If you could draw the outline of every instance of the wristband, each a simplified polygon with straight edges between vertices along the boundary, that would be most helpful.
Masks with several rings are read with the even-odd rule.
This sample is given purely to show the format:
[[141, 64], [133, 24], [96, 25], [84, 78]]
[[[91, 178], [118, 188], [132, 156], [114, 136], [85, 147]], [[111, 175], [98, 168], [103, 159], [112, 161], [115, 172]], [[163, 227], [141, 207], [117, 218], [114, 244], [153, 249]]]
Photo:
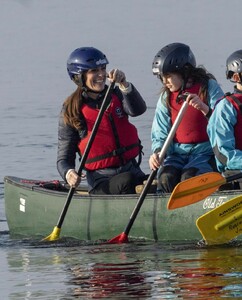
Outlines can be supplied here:
[[123, 87], [122, 85], [119, 85], [119, 89], [125, 94], [127, 94], [131, 92], [132, 90], [132, 85], [128, 82], [127, 81], [128, 85], [127, 87]]
[[75, 171], [75, 169], [69, 169], [67, 172], [65, 178], [66, 176], [66, 181], [69, 175], [72, 171]]

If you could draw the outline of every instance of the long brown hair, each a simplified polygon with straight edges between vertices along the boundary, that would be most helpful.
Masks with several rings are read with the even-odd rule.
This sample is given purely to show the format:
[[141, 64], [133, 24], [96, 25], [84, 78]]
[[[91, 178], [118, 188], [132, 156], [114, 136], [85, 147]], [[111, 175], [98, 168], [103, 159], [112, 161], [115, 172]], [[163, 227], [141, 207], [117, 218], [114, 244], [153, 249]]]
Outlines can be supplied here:
[[82, 91], [81, 87], [77, 87], [77, 88], [64, 102], [64, 109], [63, 116], [65, 124], [75, 128], [78, 130], [82, 129], [81, 126], [80, 118], [81, 116], [80, 108], [82, 104]]
[[[208, 83], [209, 79], [213, 79], [216, 80], [215, 76], [207, 71], [205, 67], [203, 66], [194, 67], [190, 65], [186, 65], [184, 69], [177, 73], [181, 75], [184, 80], [184, 77], [188, 78], [188, 80], [191, 80], [193, 85], [200, 82], [201, 86], [198, 94], [201, 99], [207, 104], [208, 100]], [[169, 98], [170, 93], [169, 89], [164, 86], [161, 91], [162, 96], [166, 92], [167, 96], [165, 100], [166, 104], [169, 106], [168, 100]]]

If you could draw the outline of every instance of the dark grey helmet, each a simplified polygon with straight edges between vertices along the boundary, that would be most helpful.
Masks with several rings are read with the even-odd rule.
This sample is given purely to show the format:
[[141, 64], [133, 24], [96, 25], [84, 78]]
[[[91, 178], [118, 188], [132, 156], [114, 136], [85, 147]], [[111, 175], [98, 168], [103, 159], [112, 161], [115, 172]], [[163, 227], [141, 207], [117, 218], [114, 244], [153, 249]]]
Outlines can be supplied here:
[[242, 73], [242, 50], [239, 50], [234, 52], [227, 58], [226, 65], [226, 77], [227, 79], [231, 79], [234, 73]]
[[185, 65], [190, 65], [194, 67], [196, 67], [196, 62], [195, 57], [190, 48], [188, 45], [181, 43], [171, 43], [161, 49], [156, 55], [153, 61], [152, 66], [152, 70], [154, 75], [158, 75], [162, 76], [165, 74], [178, 71], [176, 72], [182, 71]]

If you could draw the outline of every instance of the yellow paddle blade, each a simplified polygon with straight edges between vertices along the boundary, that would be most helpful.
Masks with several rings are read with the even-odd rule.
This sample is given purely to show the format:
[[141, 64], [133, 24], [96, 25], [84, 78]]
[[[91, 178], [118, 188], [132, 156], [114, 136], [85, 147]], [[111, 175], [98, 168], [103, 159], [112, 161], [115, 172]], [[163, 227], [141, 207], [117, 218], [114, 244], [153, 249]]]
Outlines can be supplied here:
[[208, 245], [224, 244], [228, 242], [236, 237], [242, 233], [242, 194], [230, 200], [218, 207], [210, 211], [197, 219], [196, 224], [204, 239]]
[[183, 181], [176, 185], [169, 199], [167, 206], [168, 209], [174, 209], [189, 205], [197, 202], [205, 198], [209, 195], [216, 191], [219, 186], [226, 183], [226, 179], [219, 173], [215, 172], [211, 172], [202, 174]]
[[51, 234], [43, 239], [41, 240], [44, 241], [54, 241], [58, 239], [59, 239], [61, 229], [56, 226], [55, 226]]

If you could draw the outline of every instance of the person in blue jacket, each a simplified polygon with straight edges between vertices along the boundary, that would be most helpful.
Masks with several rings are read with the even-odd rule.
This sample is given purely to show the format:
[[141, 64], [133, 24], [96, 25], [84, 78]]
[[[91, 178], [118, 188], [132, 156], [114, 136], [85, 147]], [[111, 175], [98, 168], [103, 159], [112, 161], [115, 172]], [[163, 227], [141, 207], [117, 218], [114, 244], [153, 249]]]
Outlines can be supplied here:
[[[216, 170], [216, 165], [213, 151], [206, 130], [209, 117], [216, 101], [224, 95], [222, 90], [213, 75], [207, 72], [203, 66], [197, 67], [195, 57], [189, 46], [182, 43], [172, 43], [162, 48], [156, 55], [153, 61], [152, 68], [153, 74], [157, 76], [161, 81], [163, 87], [157, 104], [153, 121], [151, 135], [153, 153], [150, 157], [149, 162], [150, 168], [153, 170], [159, 169], [157, 174], [158, 186], [158, 191], [170, 193], [179, 182], [194, 176], [204, 173]], [[163, 161], [159, 161], [159, 154], [181, 107], [184, 100], [184, 95], [186, 95], [186, 101], [190, 103], [176, 132], [172, 143], [169, 148]]]
[[82, 47], [73, 51], [70, 55], [67, 61], [67, 71], [72, 81], [77, 85], [77, 89], [65, 100], [59, 117], [58, 140], [57, 168], [61, 176], [70, 186], [75, 187], [79, 185], [81, 178], [75, 170], [76, 155], [81, 156], [84, 152], [103, 101], [107, 92], [106, 80], [113, 81], [117, 84], [114, 89], [111, 96], [111, 101], [104, 113], [85, 163], [86, 175], [90, 193], [95, 194], [124, 194], [135, 193], [135, 186], [143, 182], [145, 175], [141, 169], [139, 159], [142, 148], [136, 127], [129, 120], [129, 116], [135, 117], [143, 114], [146, 110], [146, 106], [145, 102], [133, 84], [128, 82], [124, 73], [118, 69], [113, 69], [107, 72], [106, 67], [109, 62], [106, 56], [99, 50], [93, 47]]
[[235, 84], [233, 93], [226, 93], [225, 96], [216, 103], [215, 108], [209, 120], [208, 129], [208, 133], [215, 156], [218, 170], [225, 175], [232, 175], [232, 173], [237, 173], [242, 171], [242, 140], [241, 136], [242, 128], [242, 50], [237, 50], [228, 57], [226, 63], [226, 78]]

